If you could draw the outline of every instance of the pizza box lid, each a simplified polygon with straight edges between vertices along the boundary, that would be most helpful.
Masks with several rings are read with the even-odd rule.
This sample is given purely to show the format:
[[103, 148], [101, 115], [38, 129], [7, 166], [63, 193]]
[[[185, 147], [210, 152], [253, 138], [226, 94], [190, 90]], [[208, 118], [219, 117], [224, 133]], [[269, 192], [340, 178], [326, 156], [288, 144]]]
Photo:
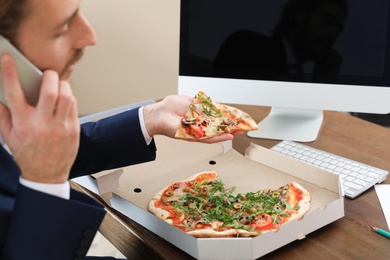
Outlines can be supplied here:
[[[252, 144], [247, 148], [245, 156], [232, 149], [230, 144], [204, 144], [177, 140], [161, 136], [155, 136], [158, 149], [156, 161], [135, 165], [112, 171], [106, 171], [95, 175], [97, 186], [96, 193], [105, 198], [109, 205], [163, 238], [194, 257], [200, 259], [255, 259], [298, 239], [302, 239], [308, 234], [344, 216], [344, 206], [339, 183], [338, 176], [260, 146]], [[226, 187], [236, 187], [236, 192], [245, 192], [266, 189], [275, 189], [292, 181], [296, 181], [311, 193], [312, 201], [308, 213], [300, 220], [294, 220], [285, 224], [276, 232], [268, 232], [253, 238], [195, 238], [170, 225], [156, 217], [148, 211], [148, 205], [151, 198], [167, 186], [197, 173], [210, 170], [216, 171]], [[85, 183], [78, 182], [83, 186], [89, 186]]]

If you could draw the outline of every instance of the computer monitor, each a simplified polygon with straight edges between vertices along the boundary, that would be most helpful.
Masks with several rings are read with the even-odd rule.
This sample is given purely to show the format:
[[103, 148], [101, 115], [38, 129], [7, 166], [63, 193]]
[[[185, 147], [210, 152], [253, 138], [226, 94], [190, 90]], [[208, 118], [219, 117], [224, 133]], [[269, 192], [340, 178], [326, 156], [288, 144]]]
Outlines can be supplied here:
[[268, 116], [259, 123], [259, 130], [247, 133], [250, 137], [307, 142], [315, 140], [322, 124], [324, 110], [385, 114], [390, 112], [390, 71], [389, 0], [377, 1], [341, 0], [181, 0], [180, 37], [180, 55], [178, 89], [179, 94], [194, 95], [198, 90], [202, 90], [216, 101], [231, 104], [246, 104], [272, 107]]

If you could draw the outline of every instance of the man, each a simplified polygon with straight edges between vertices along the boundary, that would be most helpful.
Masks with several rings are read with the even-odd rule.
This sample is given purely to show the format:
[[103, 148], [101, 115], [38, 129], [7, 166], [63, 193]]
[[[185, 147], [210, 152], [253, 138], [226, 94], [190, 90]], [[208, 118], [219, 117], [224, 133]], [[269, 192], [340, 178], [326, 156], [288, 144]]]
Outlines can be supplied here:
[[[0, 130], [5, 143], [0, 146], [0, 257], [6, 259], [83, 259], [105, 214], [104, 208], [92, 199], [69, 188], [68, 179], [109, 169], [154, 160], [156, 155], [156, 147], [152, 136], [159, 134], [173, 137], [181, 118], [191, 101], [190, 97], [176, 96], [169, 96], [162, 101], [142, 108], [133, 110], [93, 123], [84, 124], [80, 127], [77, 116], [77, 105], [69, 84], [66, 80], [71, 76], [75, 64], [81, 57], [83, 49], [87, 46], [95, 44], [96, 38], [94, 32], [79, 10], [81, 0], [0, 0], [0, 34], [7, 38], [33, 63], [44, 72], [38, 104], [34, 107], [27, 105], [18, 80], [14, 62], [10, 56], [5, 54], [0, 57], [0, 65], [3, 83], [3, 92], [7, 106], [0, 103]], [[233, 139], [233, 135], [226, 135], [210, 139], [204, 142], [216, 142]]]

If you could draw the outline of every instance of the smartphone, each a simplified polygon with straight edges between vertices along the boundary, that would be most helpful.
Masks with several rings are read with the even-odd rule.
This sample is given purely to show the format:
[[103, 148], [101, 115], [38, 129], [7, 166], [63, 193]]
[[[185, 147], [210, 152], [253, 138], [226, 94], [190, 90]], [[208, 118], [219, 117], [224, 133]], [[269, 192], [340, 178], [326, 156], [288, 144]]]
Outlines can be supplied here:
[[[20, 83], [25, 95], [27, 102], [34, 107], [37, 103], [39, 98], [39, 94], [42, 78], [42, 72], [33, 64], [19, 51], [9, 42], [9, 40], [0, 35], [0, 55], [7, 53], [13, 56], [15, 62]], [[2, 81], [1, 70], [0, 73], [0, 102], [6, 104], [3, 93], [3, 79]]]

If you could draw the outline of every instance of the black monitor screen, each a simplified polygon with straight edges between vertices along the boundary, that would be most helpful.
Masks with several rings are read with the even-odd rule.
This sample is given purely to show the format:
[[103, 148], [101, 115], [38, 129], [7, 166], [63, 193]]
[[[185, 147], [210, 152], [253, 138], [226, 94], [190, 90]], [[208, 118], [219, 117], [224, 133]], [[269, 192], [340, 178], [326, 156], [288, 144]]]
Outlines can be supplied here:
[[180, 62], [180, 75], [249, 79], [361, 85], [380, 86], [390, 86], [389, 50], [390, 46], [390, 39], [387, 33], [389, 21], [389, 1], [334, 0], [181, 0]]

